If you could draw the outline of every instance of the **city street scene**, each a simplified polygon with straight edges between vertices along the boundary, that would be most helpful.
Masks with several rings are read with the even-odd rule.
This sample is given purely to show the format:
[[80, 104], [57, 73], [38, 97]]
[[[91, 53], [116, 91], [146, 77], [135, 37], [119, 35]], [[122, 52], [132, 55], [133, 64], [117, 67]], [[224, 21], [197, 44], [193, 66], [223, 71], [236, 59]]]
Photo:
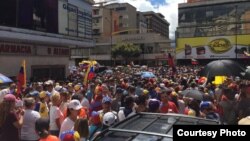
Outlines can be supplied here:
[[[220, 136], [247, 136], [247, 130], [240, 129], [241, 125], [250, 125], [250, 0], [244, 0], [2, 0], [0, 6], [0, 141], [173, 141], [176, 134], [181, 137], [202, 136], [213, 138]], [[236, 125], [237, 130], [233, 131], [218, 128], [227, 125]], [[217, 125], [207, 129], [195, 129], [202, 125]], [[190, 129], [181, 129], [176, 132], [176, 125], [184, 125]]]

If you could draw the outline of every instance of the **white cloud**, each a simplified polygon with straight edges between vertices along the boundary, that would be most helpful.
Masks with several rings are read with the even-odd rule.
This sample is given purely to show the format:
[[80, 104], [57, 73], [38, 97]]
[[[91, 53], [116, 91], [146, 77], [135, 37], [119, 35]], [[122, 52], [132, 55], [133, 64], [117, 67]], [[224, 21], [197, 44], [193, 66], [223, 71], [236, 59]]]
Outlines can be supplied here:
[[[182, 3], [185, 1], [183, 0], [165, 0], [166, 3], [161, 4], [157, 5], [153, 5], [150, 1], [151, 0], [117, 0], [112, 2], [119, 2], [123, 3], [126, 2], [131, 4], [132, 5], [137, 8], [137, 11], [151, 11], [158, 12], [165, 16], [165, 18], [170, 24], [170, 29], [169, 27], [170, 32], [169, 35], [171, 39], [175, 39], [175, 34], [176, 28], [178, 25], [178, 3]], [[108, 0], [95, 0], [96, 2], [101, 1], [110, 1]]]

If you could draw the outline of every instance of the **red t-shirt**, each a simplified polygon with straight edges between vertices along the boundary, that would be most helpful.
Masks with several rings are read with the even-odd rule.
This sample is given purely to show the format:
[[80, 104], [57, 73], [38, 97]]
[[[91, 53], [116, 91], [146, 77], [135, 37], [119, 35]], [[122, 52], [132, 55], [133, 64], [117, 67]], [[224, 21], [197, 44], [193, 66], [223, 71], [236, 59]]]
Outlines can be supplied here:
[[178, 110], [176, 106], [173, 102], [169, 101], [168, 100], [168, 104], [161, 103], [160, 108], [160, 112], [163, 113], [171, 113], [169, 112], [171, 109], [172, 113], [178, 113]]
[[58, 137], [51, 135], [47, 136], [46, 138], [38, 140], [41, 141], [59, 141]]

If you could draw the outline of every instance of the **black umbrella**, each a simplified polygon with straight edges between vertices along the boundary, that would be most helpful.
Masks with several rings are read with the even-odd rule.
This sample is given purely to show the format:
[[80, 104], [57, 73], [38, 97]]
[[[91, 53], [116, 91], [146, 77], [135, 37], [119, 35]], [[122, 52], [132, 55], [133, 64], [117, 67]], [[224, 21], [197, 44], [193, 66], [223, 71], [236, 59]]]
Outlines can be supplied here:
[[203, 100], [204, 93], [198, 90], [194, 89], [187, 89], [182, 92], [181, 93], [183, 96], [191, 98], [198, 100]]
[[244, 71], [246, 72], [242, 73], [244, 79], [250, 80], [250, 67], [249, 67]]
[[218, 76], [241, 76], [241, 72], [245, 71], [244, 70], [242, 66], [241, 68], [241, 65], [234, 61], [230, 60], [215, 60], [217, 61], [213, 61], [206, 65], [204, 69], [201, 72], [201, 76], [204, 76], [207, 77], [210, 81], [212, 77]]

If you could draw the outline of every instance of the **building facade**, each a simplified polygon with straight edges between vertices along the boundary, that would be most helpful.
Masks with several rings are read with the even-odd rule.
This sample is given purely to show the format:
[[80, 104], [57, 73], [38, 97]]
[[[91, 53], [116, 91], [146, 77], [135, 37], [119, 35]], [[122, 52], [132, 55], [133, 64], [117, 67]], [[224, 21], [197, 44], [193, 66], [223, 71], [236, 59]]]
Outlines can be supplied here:
[[148, 30], [147, 24], [147, 20], [145, 16], [144, 16], [142, 12], [137, 12], [137, 26], [138, 32], [136, 33], [146, 33], [148, 32], [147, 28]]
[[[132, 43], [139, 46], [143, 52], [142, 51], [141, 55], [135, 58], [131, 58], [136, 64], [140, 64], [153, 66], [158, 65], [164, 63], [166, 63], [167, 58], [166, 54], [169, 53], [174, 54], [175, 52], [174, 48], [170, 48], [170, 40], [165, 38], [158, 34], [152, 33], [146, 33], [142, 34], [138, 33], [139, 34], [133, 34], [119, 35], [113, 36], [112, 41], [112, 46], [115, 46], [116, 44], [123, 43]], [[106, 42], [104, 43], [97, 43], [94, 49], [91, 53], [91, 59], [96, 60], [102, 64], [109, 65], [113, 65], [115, 60], [116, 64], [117, 65], [121, 64], [121, 65], [125, 63], [123, 58], [116, 58], [114, 61], [114, 58], [111, 58], [110, 53], [110, 42]]]
[[15, 79], [19, 71], [22, 60], [26, 60], [27, 80], [36, 80], [49, 79], [61, 80], [65, 78], [69, 71], [68, 70], [69, 65], [74, 65], [74, 60], [71, 60], [71, 48], [90, 48], [94, 46], [94, 43], [92, 39], [92, 7], [93, 1], [89, 0], [13, 0], [1, 2], [0, 9], [0, 72]]
[[148, 12], [142, 12], [142, 14], [146, 17], [147, 25], [148, 32], [159, 33], [163, 36], [166, 36], [164, 37], [169, 38], [169, 23], [166, 21], [164, 16], [161, 13], [157, 13], [150, 11]]
[[250, 0], [196, 0], [190, 1], [186, 3], [179, 4], [179, 10], [177, 34], [177, 42], [176, 55], [178, 62], [185, 62], [193, 58], [200, 60], [205, 63], [215, 59], [231, 59], [243, 62], [244, 63], [248, 63], [248, 56], [245, 54], [250, 51], [250, 39], [249, 41], [250, 33]]
[[117, 14], [112, 16], [113, 20], [113, 25], [112, 34], [132, 34], [138, 32], [136, 31], [137, 27], [137, 15], [136, 8], [133, 6], [127, 3], [114, 3], [112, 4], [106, 5], [105, 7], [111, 10], [111, 12], [117, 13]]
[[[153, 32], [148, 30], [147, 22], [149, 18], [144, 15], [146, 13], [136, 11], [136, 8], [131, 5], [127, 3], [115, 3], [107, 5], [100, 7], [94, 7], [93, 14], [93, 31], [95, 36], [96, 42], [96, 46], [89, 52], [83, 50], [81, 51], [75, 48], [75, 52], [85, 52], [84, 56], [87, 56], [88, 52], [90, 55], [90, 59], [94, 59], [105, 65], [113, 65], [114, 60], [111, 56], [111, 48], [117, 44], [122, 43], [132, 43], [139, 46], [142, 51], [141, 55], [134, 59], [136, 63], [148, 65], [155, 65], [160, 64], [167, 59], [165, 56], [166, 53], [164, 51], [168, 50], [168, 52], [174, 53], [170, 45], [170, 41], [168, 37], [168, 23], [163, 16], [160, 17], [158, 13], [149, 12], [150, 14], [155, 15], [154, 20], [158, 21], [165, 22], [167, 26], [165, 26], [154, 24], [150, 25], [154, 29], [158, 29]], [[123, 58], [116, 58], [116, 64], [123, 64]], [[71, 57], [77, 58], [81, 58], [81, 54], [76, 54]], [[164, 32], [159, 32], [160, 30]]]

